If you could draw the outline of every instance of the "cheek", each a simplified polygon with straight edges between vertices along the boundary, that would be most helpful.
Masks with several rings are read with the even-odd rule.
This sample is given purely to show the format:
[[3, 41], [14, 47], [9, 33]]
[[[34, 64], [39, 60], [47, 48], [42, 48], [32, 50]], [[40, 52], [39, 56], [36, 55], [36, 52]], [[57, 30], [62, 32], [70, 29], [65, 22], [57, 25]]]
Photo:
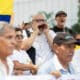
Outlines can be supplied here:
[[1, 52], [3, 56], [6, 56], [10, 54], [11, 50], [8, 46], [8, 43], [4, 42], [3, 42], [1, 43], [0, 44], [0, 54]]
[[66, 52], [65, 49], [60, 48], [59, 51], [59, 56], [64, 57], [66, 56]]
[[[8, 50], [7, 47], [3, 47], [3, 45], [0, 49], [0, 53], [2, 53], [2, 56], [7, 56], [9, 54], [7, 52]], [[7, 50], [7, 51], [6, 51], [6, 50]]]

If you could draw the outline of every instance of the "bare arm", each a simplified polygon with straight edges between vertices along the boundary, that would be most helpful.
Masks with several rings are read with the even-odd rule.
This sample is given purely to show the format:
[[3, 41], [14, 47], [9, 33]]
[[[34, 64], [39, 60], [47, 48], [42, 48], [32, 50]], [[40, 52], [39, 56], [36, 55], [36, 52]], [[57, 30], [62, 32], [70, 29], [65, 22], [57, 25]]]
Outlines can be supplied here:
[[29, 38], [25, 39], [22, 43], [21, 49], [28, 50], [30, 48], [31, 48], [32, 45], [38, 33], [38, 31], [34, 31]]
[[51, 47], [52, 50], [52, 47], [53, 39], [49, 33], [48, 31], [46, 34], [45, 34], [50, 47]]
[[45, 30], [44, 28], [44, 33], [46, 37], [50, 47], [51, 47], [52, 50], [53, 37], [52, 36], [55, 36], [55, 32], [51, 37], [51, 34], [49, 33], [50, 29], [49, 28], [47, 24]]
[[37, 68], [37, 66], [32, 64], [24, 64], [20, 63], [17, 61], [13, 61], [14, 63], [14, 69], [17, 70], [23, 70], [21, 71], [30, 70], [36, 70]]

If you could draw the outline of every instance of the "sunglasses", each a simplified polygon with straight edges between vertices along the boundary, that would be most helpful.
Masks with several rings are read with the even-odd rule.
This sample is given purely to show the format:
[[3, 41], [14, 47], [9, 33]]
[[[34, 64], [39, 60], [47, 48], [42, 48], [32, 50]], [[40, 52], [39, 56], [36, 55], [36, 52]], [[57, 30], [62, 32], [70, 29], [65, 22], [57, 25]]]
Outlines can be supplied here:
[[46, 22], [48, 20], [42, 19], [35, 19], [32, 21], [41, 22]]
[[80, 39], [76, 39], [76, 44], [79, 45], [80, 45]]
[[23, 35], [16, 35], [16, 38], [21, 39], [23, 38]]

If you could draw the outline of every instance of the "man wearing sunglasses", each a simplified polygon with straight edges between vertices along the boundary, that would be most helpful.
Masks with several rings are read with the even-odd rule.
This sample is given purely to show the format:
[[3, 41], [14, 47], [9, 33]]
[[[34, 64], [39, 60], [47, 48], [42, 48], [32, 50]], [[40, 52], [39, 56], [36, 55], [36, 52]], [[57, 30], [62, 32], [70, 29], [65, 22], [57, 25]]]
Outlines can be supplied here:
[[26, 49], [28, 47], [32, 46], [36, 49], [36, 53], [35, 57], [36, 59], [35, 60], [37, 65], [39, 65], [39, 66], [48, 60], [53, 56], [52, 53], [52, 48], [51, 50], [52, 46], [52, 41], [55, 35], [55, 33], [53, 31], [49, 30], [49, 26], [48, 26], [45, 16], [41, 13], [39, 13], [35, 15], [32, 17], [32, 22], [31, 23], [33, 31], [33, 33], [32, 33], [30, 38], [25, 40], [23, 44], [23, 48]]

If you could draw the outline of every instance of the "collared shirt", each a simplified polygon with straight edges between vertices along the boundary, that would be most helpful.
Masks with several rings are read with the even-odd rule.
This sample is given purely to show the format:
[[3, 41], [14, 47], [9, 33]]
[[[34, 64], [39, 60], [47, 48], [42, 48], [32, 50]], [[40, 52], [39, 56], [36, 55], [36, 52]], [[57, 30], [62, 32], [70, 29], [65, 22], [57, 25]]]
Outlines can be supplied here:
[[7, 76], [12, 74], [14, 65], [13, 66], [13, 62], [8, 58], [10, 57], [7, 57], [7, 62], [9, 69], [9, 74], [7, 74], [7, 72], [5, 64], [4, 65], [0, 59], [0, 76]]
[[41, 66], [38, 72], [38, 74], [49, 74], [54, 71], [60, 71], [62, 75], [64, 74], [68, 75], [69, 74], [74, 74], [75, 72], [71, 64], [69, 63], [68, 69], [64, 69], [62, 65], [60, 63], [56, 55], [54, 55], [54, 57]]
[[[33, 44], [33, 46], [36, 50], [36, 64], [40, 66], [41, 65], [45, 63], [43, 62], [45, 62], [52, 58], [53, 56], [53, 52], [51, 51], [51, 47], [50, 47], [46, 37], [44, 34], [40, 34], [42, 35], [37, 36]], [[52, 38], [54, 38], [56, 34], [52, 31], [50, 29], [49, 34], [50, 34]]]
[[80, 49], [77, 50], [75, 50], [72, 62], [70, 63], [72, 63], [74, 68], [76, 68], [75, 72], [76, 70], [76, 74], [80, 74]]

